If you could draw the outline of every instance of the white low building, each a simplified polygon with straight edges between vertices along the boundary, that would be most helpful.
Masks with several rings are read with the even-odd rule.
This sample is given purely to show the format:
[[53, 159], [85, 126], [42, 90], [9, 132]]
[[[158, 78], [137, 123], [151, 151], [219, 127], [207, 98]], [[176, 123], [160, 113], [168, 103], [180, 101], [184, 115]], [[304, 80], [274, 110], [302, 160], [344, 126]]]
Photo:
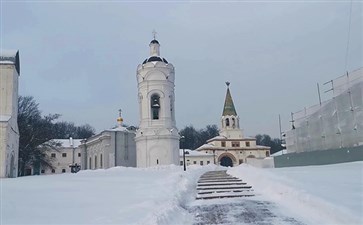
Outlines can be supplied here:
[[[48, 149], [47, 154], [52, 160], [51, 165], [52, 163], [53, 168], [40, 168], [40, 174], [51, 174], [70, 173], [71, 171], [70, 165], [78, 164], [82, 167], [81, 162], [81, 152], [79, 147], [82, 139], [54, 139], [50, 141], [58, 142], [61, 146], [57, 147], [54, 149]], [[33, 174], [38, 174], [38, 171], [34, 171]]]
[[135, 133], [135, 129], [122, 127], [120, 126], [115, 128], [102, 131], [98, 134], [86, 139], [82, 140], [80, 146], [82, 159], [81, 160], [82, 169], [94, 169], [109, 168], [117, 166], [136, 167], [136, 158]]
[[215, 159], [214, 155], [210, 153], [206, 153], [188, 149], [182, 150], [184, 149], [180, 149], [180, 165], [183, 166], [184, 164], [183, 151], [185, 151], [185, 156], [186, 166], [193, 165], [201, 165], [201, 166], [215, 163]]

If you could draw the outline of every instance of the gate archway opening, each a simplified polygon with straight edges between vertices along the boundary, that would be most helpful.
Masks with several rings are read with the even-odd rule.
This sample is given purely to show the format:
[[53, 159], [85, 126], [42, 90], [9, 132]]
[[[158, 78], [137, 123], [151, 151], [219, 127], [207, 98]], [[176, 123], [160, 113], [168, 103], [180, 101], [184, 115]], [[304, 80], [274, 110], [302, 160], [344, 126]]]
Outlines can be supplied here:
[[220, 160], [220, 165], [222, 166], [229, 167], [233, 167], [233, 162], [231, 158], [227, 156], [223, 156]]

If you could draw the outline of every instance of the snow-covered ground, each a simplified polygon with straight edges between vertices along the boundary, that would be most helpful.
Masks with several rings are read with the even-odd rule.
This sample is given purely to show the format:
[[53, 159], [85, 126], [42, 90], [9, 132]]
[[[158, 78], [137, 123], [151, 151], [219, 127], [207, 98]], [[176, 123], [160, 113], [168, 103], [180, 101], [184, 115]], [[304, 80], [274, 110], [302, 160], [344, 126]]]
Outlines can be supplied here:
[[[180, 166], [169, 166], [144, 169], [118, 167], [106, 170], [82, 171], [76, 174], [67, 174], [23, 177], [12, 179], [1, 179], [0, 218], [0, 225], [11, 224], [159, 224], [166, 225], [195, 223], [195, 219], [189, 207], [194, 204], [196, 192], [196, 182], [202, 173], [219, 168], [209, 165], [207, 166], [190, 166], [185, 173]], [[256, 196], [247, 198], [235, 199], [222, 199], [215, 202], [238, 204], [239, 201], [244, 202], [241, 206], [254, 207], [254, 200], [261, 202], [268, 206], [273, 206], [272, 212], [276, 215], [281, 215], [306, 224], [363, 224], [363, 162], [350, 163], [320, 166], [296, 167], [273, 169], [260, 169], [245, 165], [229, 169], [228, 173], [241, 178], [253, 186]], [[212, 201], [205, 204], [214, 204]], [[279, 221], [272, 224], [281, 224]]]
[[363, 224], [363, 161], [347, 163], [319, 166], [291, 167], [267, 169], [261, 169], [245, 165], [229, 169], [228, 173], [234, 176], [239, 177], [253, 186], [256, 194], [260, 198], [276, 203], [282, 210], [303, 222], [309, 224]]
[[76, 174], [68, 174], [33, 176], [23, 177], [12, 179], [1, 179], [1, 208], [0, 225], [11, 224], [176, 224], [188, 224], [193, 220], [186, 210], [182, 208], [186, 201], [191, 201], [195, 196], [189, 194], [189, 190], [194, 189], [197, 180], [201, 174], [208, 170], [212, 170], [215, 166], [190, 166], [186, 173], [178, 166], [167, 166], [144, 169], [118, 167], [106, 170], [82, 171]]

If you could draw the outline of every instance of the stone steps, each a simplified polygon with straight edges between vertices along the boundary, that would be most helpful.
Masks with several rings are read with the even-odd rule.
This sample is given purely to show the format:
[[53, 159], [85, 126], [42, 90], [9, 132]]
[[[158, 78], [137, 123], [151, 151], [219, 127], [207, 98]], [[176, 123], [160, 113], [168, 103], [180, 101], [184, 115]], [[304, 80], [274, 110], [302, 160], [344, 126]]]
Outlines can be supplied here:
[[197, 194], [196, 199], [208, 199], [225, 198], [246, 197], [255, 196], [253, 191], [252, 186], [247, 185], [247, 183], [238, 178], [228, 175], [225, 170], [223, 171], [209, 171], [202, 175], [198, 181], [197, 185], [197, 189], [198, 193]]

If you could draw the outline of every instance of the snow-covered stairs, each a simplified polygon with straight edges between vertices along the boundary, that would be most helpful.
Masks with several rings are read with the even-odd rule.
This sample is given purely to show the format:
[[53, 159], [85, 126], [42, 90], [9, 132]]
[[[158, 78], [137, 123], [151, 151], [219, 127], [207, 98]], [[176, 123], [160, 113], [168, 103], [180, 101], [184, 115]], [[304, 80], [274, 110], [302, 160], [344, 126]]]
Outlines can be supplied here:
[[197, 195], [196, 199], [207, 199], [224, 198], [243, 197], [254, 196], [252, 186], [247, 185], [247, 183], [241, 181], [242, 180], [232, 176], [226, 173], [226, 170], [219, 170], [217, 171], [210, 171], [203, 174], [198, 181], [197, 186]]

